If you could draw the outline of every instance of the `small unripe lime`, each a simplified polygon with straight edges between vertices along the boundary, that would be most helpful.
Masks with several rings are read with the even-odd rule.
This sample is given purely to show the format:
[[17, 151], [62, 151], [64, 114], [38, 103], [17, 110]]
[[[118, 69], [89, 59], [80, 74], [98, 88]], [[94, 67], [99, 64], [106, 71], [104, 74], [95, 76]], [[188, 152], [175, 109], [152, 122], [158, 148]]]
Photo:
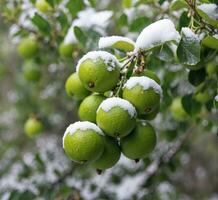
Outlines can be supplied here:
[[72, 58], [73, 46], [74, 45], [70, 44], [61, 43], [59, 47], [59, 53], [61, 57]]
[[96, 160], [102, 155], [104, 148], [103, 132], [100, 129], [100, 128], [93, 123], [85, 121], [86, 122], [77, 122], [73, 124], [72, 124], [67, 128], [63, 137], [63, 147], [65, 151], [65, 152], [70, 159], [76, 162], [82, 163], [95, 161]]
[[178, 121], [183, 121], [187, 120], [188, 116], [188, 115], [184, 109], [182, 105], [181, 98], [177, 97], [179, 98], [175, 98], [172, 103], [170, 107], [170, 110], [174, 119]]
[[140, 76], [142, 77], [132, 77], [128, 80], [124, 86], [123, 93], [123, 98], [127, 100], [134, 105], [141, 115], [142, 114], [148, 114], [152, 112], [158, 107], [160, 103], [160, 99], [162, 92], [161, 87], [154, 80], [150, 78], [145, 76]]
[[120, 141], [121, 149], [122, 153], [127, 157], [131, 159], [140, 159], [145, 157], [154, 150], [154, 149], [156, 145], [156, 134], [154, 128], [148, 123], [142, 120], [138, 121], [135, 128], [132, 133], [131, 133], [127, 136], [123, 138], [122, 137]]
[[107, 98], [99, 94], [94, 94], [85, 98], [80, 105], [79, 110], [79, 116], [82, 121], [85, 121], [96, 122], [96, 113], [99, 106], [102, 102], [102, 101], [106, 99]]
[[35, 4], [35, 7], [40, 11], [44, 13], [45, 13], [51, 10], [52, 8], [49, 3], [45, 0], [37, 0]]
[[209, 76], [211, 76], [217, 73], [218, 73], [218, 66], [217, 68], [216, 64], [212, 63], [209, 63], [206, 68], [206, 70]]
[[205, 91], [197, 93], [195, 96], [195, 99], [199, 102], [203, 104], [207, 103], [210, 99], [211, 97], [208, 91], [209, 90], [205, 90]]
[[108, 136], [115, 137], [123, 137], [129, 134], [133, 129], [135, 125], [136, 111], [132, 104], [125, 100], [120, 98], [114, 97], [105, 100], [101, 103], [97, 111], [97, 115], [96, 120], [98, 125]]
[[38, 45], [36, 41], [34, 40], [36, 39], [30, 38], [26, 38], [22, 40], [19, 44], [17, 48], [18, 52], [18, 53], [21, 57], [26, 59], [29, 58], [34, 57], [38, 51]]
[[82, 99], [89, 95], [90, 93], [82, 84], [79, 78], [77, 73], [74, 73], [70, 75], [66, 81], [65, 86], [65, 88], [66, 92], [69, 96], [74, 97], [77, 99]]
[[145, 69], [146, 70], [144, 70], [141, 72], [134, 72], [133, 76], [144, 76], [148, 77], [152, 79], [158, 83], [160, 85], [161, 82], [159, 78], [153, 71]]
[[30, 81], [34, 81], [35, 82], [39, 81], [39, 80], [41, 76], [41, 72], [38, 65], [37, 66], [34, 62], [30, 61], [26, 61], [23, 66], [23, 74], [26, 80]]
[[114, 139], [106, 136], [105, 138], [104, 136], [104, 149], [103, 153], [100, 158], [93, 162], [93, 164], [92, 164], [96, 169], [103, 170], [110, 168], [115, 165], [118, 161], [120, 157], [121, 152], [117, 141]]
[[109, 53], [104, 51], [92, 51], [82, 57], [78, 63], [77, 67], [77, 71], [79, 75], [79, 77], [84, 86], [89, 90], [95, 92], [104, 93], [102, 92], [108, 91], [114, 88], [118, 82], [119, 81], [120, 69], [120, 65], [116, 57]]
[[29, 136], [29, 137], [33, 137], [39, 134], [40, 134], [43, 129], [43, 126], [41, 122], [35, 118], [30, 118], [25, 122], [24, 129], [25, 134]]

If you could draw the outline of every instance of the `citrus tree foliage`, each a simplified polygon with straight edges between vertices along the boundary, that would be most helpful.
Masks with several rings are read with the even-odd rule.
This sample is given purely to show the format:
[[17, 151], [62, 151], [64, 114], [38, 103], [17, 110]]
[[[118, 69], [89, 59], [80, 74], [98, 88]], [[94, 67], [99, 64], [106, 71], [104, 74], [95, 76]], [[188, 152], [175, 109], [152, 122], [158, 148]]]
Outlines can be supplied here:
[[[0, 108], [0, 130], [1, 134], [0, 149], [0, 197], [4, 199], [34, 199], [38, 197], [45, 199], [66, 198], [105, 199], [178, 199], [182, 196], [170, 182], [175, 176], [176, 172], [182, 169], [184, 158], [189, 152], [192, 141], [190, 135], [202, 133], [217, 134], [218, 130], [217, 118], [218, 86], [218, 59], [217, 55], [218, 45], [218, 8], [215, 0], [176, 0], [172, 1], [162, 0], [157, 1], [149, 0], [98, 1], [94, 0], [81, 1], [77, 0], [2, 0], [1, 17], [9, 27], [9, 38], [16, 47], [19, 58], [16, 73], [12, 73], [4, 67], [9, 64], [1, 58], [0, 77], [8, 75], [12, 77], [9, 83], [12, 87], [2, 105], [8, 105]], [[155, 149], [137, 163], [121, 155], [118, 163], [98, 176], [93, 166], [88, 164], [80, 165], [72, 162], [66, 156], [62, 147], [62, 138], [67, 126], [81, 119], [96, 123], [95, 115], [86, 120], [86, 108], [80, 108], [82, 100], [93, 92], [102, 93], [98, 104], [97, 99], [90, 103], [96, 111], [103, 99], [120, 98], [128, 100], [136, 107], [138, 118], [147, 119], [157, 134], [157, 143]], [[149, 82], [149, 87], [159, 92], [158, 101], [153, 108], [150, 103], [146, 110], [142, 110], [137, 103], [138, 98], [133, 98], [129, 92], [128, 81], [137, 79], [138, 83], [144, 86], [142, 77], [146, 77]], [[88, 78], [85, 70], [81, 72], [88, 58], [95, 63], [96, 54], [106, 62], [107, 70], [112, 72], [117, 64], [119, 72], [111, 77], [102, 75], [103, 79], [108, 85], [87, 82]], [[111, 56], [110, 60], [105, 59], [105, 52]], [[16, 58], [16, 54], [11, 54], [10, 59]], [[101, 106], [102, 110], [106, 109], [107, 105]], [[65, 149], [68, 156], [74, 159]], [[130, 127], [131, 121], [125, 125]], [[90, 51], [95, 53], [90, 57]], [[100, 119], [97, 124], [101, 124]]]

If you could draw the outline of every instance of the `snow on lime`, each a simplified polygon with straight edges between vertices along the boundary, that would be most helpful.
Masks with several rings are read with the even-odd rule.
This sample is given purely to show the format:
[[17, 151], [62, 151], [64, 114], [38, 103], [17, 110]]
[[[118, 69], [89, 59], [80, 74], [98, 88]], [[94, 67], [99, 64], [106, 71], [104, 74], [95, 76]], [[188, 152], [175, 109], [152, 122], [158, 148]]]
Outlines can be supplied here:
[[146, 90], [150, 88], [154, 89], [154, 91], [162, 96], [162, 90], [159, 84], [154, 81], [154, 80], [150, 78], [145, 76], [140, 76], [142, 77], [132, 77], [124, 84], [124, 88], [131, 89], [137, 85], [138, 85], [142, 86], [144, 90]]
[[164, 20], [155, 21], [157, 22], [151, 24], [143, 29], [136, 41], [135, 50], [136, 51], [141, 50], [139, 49], [145, 50], [150, 49], [154, 47], [162, 44], [169, 41], [177, 41], [180, 39], [180, 35], [179, 34], [176, 30], [174, 25], [172, 21], [168, 19], [162, 19]]
[[128, 111], [128, 112], [131, 117], [135, 117], [136, 115], [136, 111], [134, 107], [131, 103], [126, 100], [116, 97], [111, 97], [113, 98], [109, 98], [103, 101], [100, 105], [97, 111], [97, 113], [99, 109], [101, 109], [105, 111], [106, 112], [110, 111], [111, 109], [115, 107], [119, 107], [127, 111]]
[[84, 131], [88, 130], [92, 130], [96, 132], [101, 135], [103, 135], [103, 133], [101, 129], [95, 124], [87, 121], [79, 121], [77, 122], [76, 122], [72, 124], [69, 125], [66, 130], [63, 137], [63, 146], [64, 144], [64, 140], [67, 134], [73, 135], [77, 130], [80, 130]]
[[116, 43], [117, 42], [125, 42], [130, 44], [134, 46], [135, 46], [134, 40], [133, 42], [131, 39], [130, 39], [126, 37], [118, 36], [110, 36], [106, 37], [101, 37], [98, 44], [99, 48], [103, 48], [110, 47]]
[[205, 13], [211, 18], [215, 20], [218, 20], [218, 15], [217, 8], [218, 6], [215, 4], [208, 4], [204, 3], [206, 4], [202, 4], [197, 7], [197, 8]]
[[89, 52], [82, 57], [79, 61], [76, 67], [76, 70], [78, 73], [80, 65], [85, 61], [85, 60], [90, 59], [94, 62], [98, 61], [96, 60], [102, 59], [103, 61], [107, 66], [107, 70], [109, 71], [113, 71], [116, 67], [120, 67], [120, 63], [119, 62], [115, 56], [105, 51], [93, 51]]

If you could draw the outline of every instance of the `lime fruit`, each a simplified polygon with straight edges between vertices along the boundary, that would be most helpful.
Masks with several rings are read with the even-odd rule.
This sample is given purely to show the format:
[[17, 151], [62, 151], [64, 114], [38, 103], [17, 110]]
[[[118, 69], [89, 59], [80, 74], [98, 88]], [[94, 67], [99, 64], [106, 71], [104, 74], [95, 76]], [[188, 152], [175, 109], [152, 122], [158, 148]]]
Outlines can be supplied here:
[[110, 168], [115, 165], [118, 161], [120, 157], [121, 152], [117, 141], [113, 138], [107, 137], [108, 136], [104, 137], [104, 149], [103, 153], [100, 158], [93, 162], [92, 165], [98, 170], [104, 170]]
[[38, 45], [35, 39], [31, 38], [26, 38], [22, 40], [19, 44], [17, 48], [18, 53], [21, 57], [25, 59], [34, 57], [38, 51]]
[[23, 74], [26, 80], [35, 82], [39, 81], [39, 80], [41, 76], [41, 72], [38, 65], [35, 65], [37, 64], [31, 61], [26, 61], [23, 66]]
[[121, 148], [122, 153], [127, 157], [131, 159], [140, 159], [145, 157], [154, 150], [154, 149], [156, 145], [156, 134], [154, 129], [150, 124], [143, 120], [139, 120], [136, 124], [136, 126], [132, 133], [125, 137], [126, 138], [121, 138], [120, 142]]
[[127, 100], [135, 106], [137, 110], [138, 110], [140, 114], [147, 114], [151, 113], [156, 109], [157, 109], [160, 103], [160, 98], [162, 94], [162, 90], [159, 84], [157, 84], [154, 80], [150, 78], [145, 76], [140, 76], [142, 77], [132, 77], [125, 83], [123, 91], [123, 98]]
[[45, 13], [51, 10], [52, 8], [49, 3], [45, 0], [37, 0], [35, 4], [35, 7], [40, 11], [44, 13]]
[[43, 129], [43, 125], [42, 125], [41, 121], [40, 121], [35, 118], [29, 118], [25, 123], [24, 127], [24, 131], [26, 135], [30, 136], [28, 137], [33, 137], [39, 134], [40, 134]]
[[141, 72], [136, 72], [138, 71], [134, 72], [133, 76], [145, 76], [150, 78], [157, 82], [160, 86], [161, 82], [159, 78], [153, 71], [145, 69], [146, 70], [144, 70]]
[[77, 99], [82, 99], [89, 95], [90, 93], [82, 84], [79, 78], [77, 73], [74, 73], [70, 75], [66, 81], [65, 86], [65, 88], [66, 92], [69, 96], [74, 97]]
[[98, 94], [94, 94], [85, 98], [80, 105], [79, 110], [79, 116], [82, 121], [85, 121], [96, 122], [96, 113], [99, 106], [102, 102], [102, 101], [106, 99], [107, 98], [102, 95]]
[[115, 87], [119, 80], [120, 70], [120, 65], [118, 61], [115, 56], [107, 52], [103, 51], [92, 51], [83, 56], [78, 63], [77, 67], [77, 71], [79, 75], [79, 77], [84, 86], [89, 90], [95, 92], [103, 93], [112, 89]]
[[104, 145], [103, 134], [99, 127], [97, 126], [93, 123], [85, 121], [86, 122], [77, 122], [68, 126], [63, 137], [63, 147], [67, 156], [72, 160], [79, 163], [91, 162], [96, 160], [97, 159], [102, 155], [104, 149]]
[[97, 111], [97, 115], [96, 120], [99, 127], [104, 131], [106, 135], [113, 137], [123, 137], [129, 134], [133, 129], [135, 125], [136, 111], [132, 104], [125, 100], [120, 98], [114, 97], [105, 100], [101, 103]]
[[203, 104], [207, 103], [211, 98], [211, 96], [208, 90], [204, 90], [206, 91], [198, 92], [195, 96], [196, 101], [197, 101]]
[[184, 109], [182, 105], [181, 99], [182, 98], [178, 97], [174, 99], [170, 107], [170, 110], [174, 119], [178, 121], [183, 121], [187, 120], [188, 116], [188, 115]]
[[72, 58], [73, 49], [73, 45], [71, 44], [69, 44], [61, 43], [59, 47], [59, 53], [61, 57], [66, 58]]

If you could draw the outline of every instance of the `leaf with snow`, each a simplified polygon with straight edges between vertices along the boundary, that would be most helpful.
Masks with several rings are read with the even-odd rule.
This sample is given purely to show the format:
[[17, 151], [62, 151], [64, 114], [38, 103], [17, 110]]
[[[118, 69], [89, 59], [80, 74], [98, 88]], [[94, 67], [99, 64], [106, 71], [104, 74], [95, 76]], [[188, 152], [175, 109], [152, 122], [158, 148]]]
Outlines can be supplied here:
[[202, 4], [197, 7], [197, 11], [200, 16], [211, 25], [217, 28], [218, 28], [218, 6], [215, 4]]
[[110, 47], [125, 51], [127, 52], [135, 50], [134, 49], [135, 45], [134, 41], [133, 41], [130, 39], [126, 37], [118, 36], [111, 36], [107, 37], [101, 37], [98, 44], [99, 48], [106, 48]]
[[143, 29], [136, 41], [135, 50], [135, 51], [142, 50], [148, 50], [158, 46], [162, 45], [167, 42], [172, 41], [177, 41], [180, 39], [180, 35], [179, 34], [176, 30], [174, 25], [172, 21], [168, 19], [162, 19], [164, 20], [155, 21], [157, 22], [151, 24]]
[[200, 63], [200, 41], [198, 37], [195, 33], [193, 33], [191, 29], [187, 28], [182, 28], [181, 33], [181, 39], [177, 49], [177, 55], [179, 60], [182, 64], [191, 65], [196, 65], [199, 61]]

